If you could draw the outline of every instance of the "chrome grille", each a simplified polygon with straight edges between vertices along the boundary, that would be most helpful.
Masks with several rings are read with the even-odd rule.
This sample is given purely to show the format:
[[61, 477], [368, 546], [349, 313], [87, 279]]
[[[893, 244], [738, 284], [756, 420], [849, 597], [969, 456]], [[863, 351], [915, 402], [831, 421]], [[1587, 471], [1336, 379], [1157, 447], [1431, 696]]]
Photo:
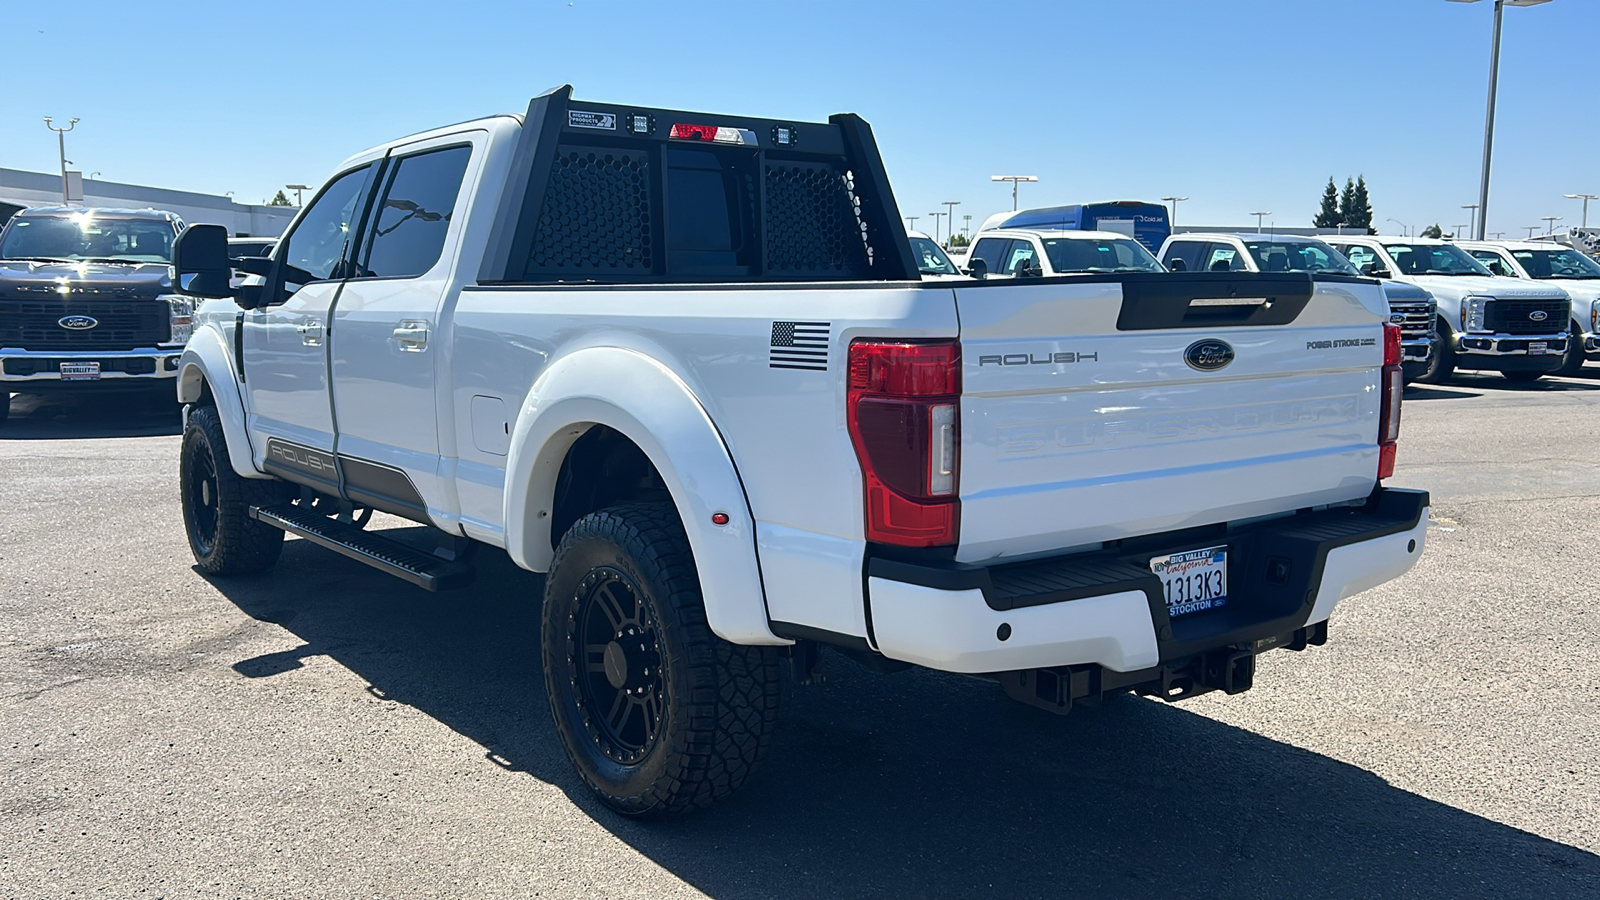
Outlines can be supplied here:
[[1431, 332], [1436, 306], [1435, 302], [1430, 300], [1419, 300], [1415, 301], [1391, 301], [1389, 305], [1392, 323], [1399, 325], [1404, 339], [1408, 340], [1424, 338]]
[[[170, 339], [170, 306], [164, 301], [74, 300], [65, 302], [58, 300], [0, 300], [0, 347], [65, 351], [88, 350], [126, 350], [152, 346]], [[91, 329], [75, 330], [62, 327], [58, 322], [65, 316], [86, 316], [94, 318], [98, 324]]]

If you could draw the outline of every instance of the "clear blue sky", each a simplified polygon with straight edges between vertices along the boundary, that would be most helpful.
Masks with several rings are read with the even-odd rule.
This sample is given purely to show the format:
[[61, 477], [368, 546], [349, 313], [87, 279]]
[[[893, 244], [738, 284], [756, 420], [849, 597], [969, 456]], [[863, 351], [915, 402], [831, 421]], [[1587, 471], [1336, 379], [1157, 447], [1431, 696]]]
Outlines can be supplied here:
[[[977, 222], [1011, 204], [1008, 187], [988, 181], [992, 173], [1037, 174], [1041, 183], [1023, 186], [1024, 206], [1183, 194], [1180, 221], [1243, 225], [1257, 209], [1282, 225], [1308, 225], [1328, 176], [1366, 175], [1379, 225], [1390, 215], [1416, 227], [1469, 222], [1459, 204], [1476, 202], [1492, 5], [1415, 0], [1083, 0], [989, 2], [545, 0], [357, 3], [332, 0], [57, 2], [0, 0], [7, 63], [0, 113], [0, 166], [54, 172], [57, 146], [40, 117], [83, 119], [68, 139], [68, 158], [107, 179], [221, 193], [257, 203], [287, 182], [319, 183], [344, 156], [394, 137], [491, 112], [524, 110], [529, 96], [557, 83], [572, 83], [579, 98], [808, 120], [853, 110], [873, 123], [904, 213], [923, 215], [952, 199]], [[1518, 236], [1546, 214], [1576, 225], [1581, 209], [1562, 193], [1600, 193], [1600, 94], [1594, 87], [1600, 0], [1555, 0], [1506, 12], [1490, 228]]]

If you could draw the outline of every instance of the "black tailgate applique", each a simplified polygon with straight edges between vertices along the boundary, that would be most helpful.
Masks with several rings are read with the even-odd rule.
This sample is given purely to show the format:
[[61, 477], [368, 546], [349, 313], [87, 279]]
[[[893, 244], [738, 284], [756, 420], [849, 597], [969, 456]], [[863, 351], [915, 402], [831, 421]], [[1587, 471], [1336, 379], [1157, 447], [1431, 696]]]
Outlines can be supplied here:
[[826, 371], [828, 367], [830, 322], [774, 321], [771, 330], [769, 356], [770, 368]]

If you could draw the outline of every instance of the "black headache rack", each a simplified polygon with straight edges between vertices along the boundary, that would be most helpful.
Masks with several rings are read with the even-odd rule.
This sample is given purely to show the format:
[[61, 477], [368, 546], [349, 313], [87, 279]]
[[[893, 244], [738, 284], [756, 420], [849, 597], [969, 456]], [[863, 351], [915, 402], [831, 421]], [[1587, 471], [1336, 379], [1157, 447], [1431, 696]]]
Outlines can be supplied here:
[[826, 124], [677, 111], [573, 100], [568, 85], [532, 99], [478, 282], [485, 284], [572, 283], [604, 284], [919, 280], [919, 276], [870, 126], [852, 113], [832, 116]]
[[[1064, 714], [1074, 701], [1095, 700], [1104, 694], [1129, 690], [1177, 701], [1220, 688], [1233, 695], [1251, 687], [1255, 655], [1276, 648], [1299, 650], [1326, 642], [1327, 622], [1309, 624], [1328, 554], [1339, 547], [1409, 531], [1419, 524], [1430, 501], [1426, 491], [1378, 487], [1363, 505], [1305, 512], [1230, 529], [1225, 523], [1115, 542], [1101, 551], [988, 566], [893, 555], [895, 548], [881, 548], [867, 560], [866, 575], [946, 590], [980, 589], [986, 605], [998, 612], [1126, 591], [1146, 594], [1161, 660], [1155, 668], [1123, 673], [1088, 664], [993, 674], [1013, 698]], [[1161, 583], [1149, 568], [1150, 557], [1215, 544], [1229, 545], [1229, 602], [1223, 608], [1171, 618]]]

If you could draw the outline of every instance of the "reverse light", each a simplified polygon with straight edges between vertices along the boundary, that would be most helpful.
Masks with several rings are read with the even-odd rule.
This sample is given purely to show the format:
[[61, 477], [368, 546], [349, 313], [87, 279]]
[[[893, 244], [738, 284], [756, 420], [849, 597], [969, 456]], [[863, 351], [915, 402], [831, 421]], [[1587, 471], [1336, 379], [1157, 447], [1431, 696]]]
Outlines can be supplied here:
[[855, 341], [849, 348], [847, 411], [849, 432], [863, 472], [865, 503], [865, 532], [868, 541], [914, 547], [929, 547], [956, 544], [959, 518], [958, 479], [960, 370], [960, 346], [956, 341], [918, 343], [904, 342]]
[[1400, 432], [1401, 410], [1404, 380], [1401, 358], [1402, 333], [1398, 325], [1384, 323], [1384, 355], [1380, 378], [1381, 395], [1378, 438], [1379, 458], [1377, 478], [1381, 479], [1393, 476], [1397, 455], [1397, 443]]
[[194, 302], [192, 298], [181, 295], [162, 295], [156, 299], [165, 301], [169, 304], [170, 339], [159, 346], [167, 347], [180, 347], [185, 345], [192, 334], [193, 324]]
[[1465, 332], [1484, 332], [1488, 331], [1486, 324], [1486, 309], [1489, 298], [1479, 297], [1468, 297], [1463, 300], [1460, 313], [1460, 325]]
[[711, 142], [740, 145], [757, 145], [757, 138], [753, 131], [734, 127], [698, 124], [674, 123], [669, 134], [670, 139]]

